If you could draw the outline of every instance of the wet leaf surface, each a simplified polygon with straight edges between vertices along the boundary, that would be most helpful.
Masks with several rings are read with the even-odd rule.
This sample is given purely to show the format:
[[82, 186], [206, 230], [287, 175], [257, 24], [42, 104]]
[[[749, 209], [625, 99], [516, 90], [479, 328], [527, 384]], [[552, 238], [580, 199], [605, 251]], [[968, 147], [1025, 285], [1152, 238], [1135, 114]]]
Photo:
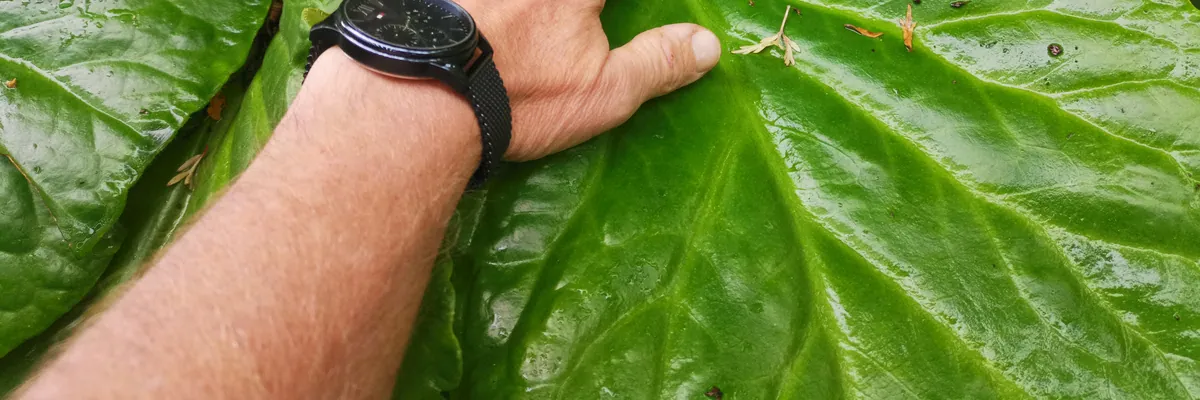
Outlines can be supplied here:
[[19, 89], [0, 91], [0, 154], [8, 155], [0, 164], [0, 208], [0, 286], [5, 292], [0, 301], [0, 354], [4, 354], [25, 339], [41, 331], [75, 303], [92, 287], [118, 244], [111, 231], [123, 209], [128, 190], [189, 115], [203, 107], [234, 70], [243, 64], [250, 42], [264, 19], [268, 4], [260, 0], [175, 0], [171, 1], [96, 0], [84, 2], [0, 1], [0, 75], [20, 81]]
[[[646, 105], [628, 124], [583, 146], [542, 161], [518, 165], [492, 183], [471, 245], [454, 265], [465, 371], [457, 398], [696, 398], [717, 383], [728, 398], [1193, 398], [1200, 394], [1200, 197], [1194, 188], [1200, 168], [1200, 98], [1195, 57], [1199, 13], [1186, 3], [1059, 1], [1050, 3], [972, 2], [968, 8], [913, 7], [921, 51], [905, 52], [900, 28], [890, 24], [909, 2], [799, 2], [803, 14], [788, 30], [803, 54], [792, 68], [781, 68], [773, 57], [727, 57], [699, 84]], [[781, 1], [760, 0], [754, 9], [737, 2], [679, 2], [669, 6], [633, 1], [609, 1], [604, 15], [613, 45], [620, 45], [642, 30], [672, 22], [697, 22], [715, 30], [729, 49], [775, 33]], [[845, 33], [845, 25], [884, 27], [883, 46]], [[1072, 49], [1055, 58], [1046, 53], [1050, 42]]]

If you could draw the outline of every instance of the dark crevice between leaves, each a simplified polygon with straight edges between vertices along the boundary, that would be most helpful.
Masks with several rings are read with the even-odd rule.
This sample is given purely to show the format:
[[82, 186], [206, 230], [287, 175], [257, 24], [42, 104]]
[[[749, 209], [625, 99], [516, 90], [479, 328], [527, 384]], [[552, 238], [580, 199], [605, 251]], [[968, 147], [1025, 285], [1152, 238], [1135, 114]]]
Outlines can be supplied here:
[[183, 223], [184, 214], [191, 196], [191, 190], [182, 185], [167, 186], [168, 181], [182, 162], [203, 151], [210, 139], [225, 130], [239, 109], [245, 90], [260, 68], [268, 45], [278, 29], [279, 19], [275, 10], [283, 4], [280, 0], [276, 0], [252, 45], [247, 61], [239, 71], [234, 73], [222, 89], [227, 105], [221, 122], [210, 119], [205, 107], [192, 115], [171, 141], [147, 168], [137, 184], [130, 189], [125, 209], [112, 231], [127, 231], [126, 239], [96, 284], [81, 301], [40, 334], [26, 341], [0, 359], [0, 398], [5, 398], [19, 387], [56, 350], [56, 346], [69, 338], [80, 324], [96, 312], [90, 310], [101, 306], [109, 294], [120, 288], [122, 284], [137, 275], [150, 259], [169, 242]]

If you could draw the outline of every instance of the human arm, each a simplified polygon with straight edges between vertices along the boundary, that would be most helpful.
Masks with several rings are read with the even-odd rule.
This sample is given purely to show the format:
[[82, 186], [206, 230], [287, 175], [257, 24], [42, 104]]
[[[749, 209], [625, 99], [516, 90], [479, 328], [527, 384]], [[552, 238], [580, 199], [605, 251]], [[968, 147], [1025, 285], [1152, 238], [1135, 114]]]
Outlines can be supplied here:
[[[295, 102], [263, 152], [240, 179], [127, 292], [89, 326], [32, 383], [25, 395], [30, 398], [231, 397], [377, 397], [390, 391], [432, 262], [449, 216], [480, 156], [479, 133], [468, 103], [440, 83], [387, 79], [357, 66], [335, 49], [321, 57]], [[625, 120], [644, 101], [695, 80], [717, 60], [716, 43], [698, 65], [691, 47], [695, 25], [677, 25], [645, 35], [610, 54], [597, 17], [600, 3], [590, 0], [557, 2], [518, 0], [480, 5], [466, 4], [497, 49], [497, 64], [506, 80], [514, 110], [514, 140], [507, 157], [518, 160], [535, 158], [574, 145]]]

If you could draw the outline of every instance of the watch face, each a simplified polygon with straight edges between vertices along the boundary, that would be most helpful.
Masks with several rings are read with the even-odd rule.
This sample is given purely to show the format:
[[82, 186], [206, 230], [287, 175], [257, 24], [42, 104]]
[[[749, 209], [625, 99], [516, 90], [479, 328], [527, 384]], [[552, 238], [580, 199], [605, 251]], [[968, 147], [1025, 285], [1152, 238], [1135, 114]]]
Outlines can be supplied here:
[[437, 0], [347, 0], [345, 4], [346, 14], [352, 25], [373, 38], [395, 46], [417, 49], [435, 49], [453, 46], [470, 38], [470, 29], [471, 23], [468, 15], [461, 9]]

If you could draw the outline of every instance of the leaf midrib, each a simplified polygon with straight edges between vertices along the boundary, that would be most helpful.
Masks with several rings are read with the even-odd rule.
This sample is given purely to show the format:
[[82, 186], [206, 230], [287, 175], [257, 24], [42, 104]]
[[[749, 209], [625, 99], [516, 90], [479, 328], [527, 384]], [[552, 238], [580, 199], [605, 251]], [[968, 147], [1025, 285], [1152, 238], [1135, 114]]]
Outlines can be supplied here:
[[[950, 171], [940, 161], [929, 159], [928, 152], [921, 151], [921, 156], [931, 162], [932, 165], [938, 165], [948, 176], [953, 177], [952, 181], [962, 186], [967, 192], [976, 197], [981, 201], [1003, 208], [1028, 221], [1057, 228], [1065, 232], [1072, 233], [1069, 229], [1052, 224], [1048, 221], [1039, 221], [1031, 218], [1029, 213], [1025, 212], [1018, 206], [1008, 204], [992, 198], [994, 196], [963, 181]], [[776, 178], [774, 182], [778, 185], [792, 182], [790, 178], [780, 179], [781, 174], [786, 177], [786, 164], [779, 153], [774, 151], [769, 139], [772, 133], [763, 130], [761, 126], [754, 127], [763, 134], [757, 135], [761, 150], [765, 154], [770, 153], [774, 155], [776, 162], [770, 164], [777, 166], [773, 172]], [[812, 221], [839, 242], [858, 254], [865, 261], [878, 267], [878, 263], [873, 261], [854, 246], [835, 233], [832, 229], [807, 211], [795, 196], [787, 196], [792, 209], [805, 214]], [[1136, 335], [1158, 354], [1160, 362], [1167, 366], [1173, 377], [1183, 390], [1184, 394], [1192, 395], [1186, 390], [1186, 385], [1182, 385], [1182, 380], [1174, 370], [1170, 368], [1163, 352], [1158, 346], [1158, 344], [1147, 337], [1138, 329], [1121, 322], [1120, 325]], [[1120, 321], [1119, 316], [1109, 303], [1093, 288], [1080, 278], [1074, 268], [1068, 268], [1072, 274], [1088, 292], [1111, 316], [1115, 316]], [[1004, 84], [983, 79], [957, 66], [941, 55], [935, 52], [931, 52], [938, 60], [949, 68], [959, 70], [986, 83], [992, 83], [1021, 90], [1038, 96], [1049, 97], [1041, 93], [1031, 91], [1027, 89]], [[835, 87], [831, 86], [824, 82], [813, 78], [807, 74], [801, 75], [822, 86], [829, 87], [832, 93], [859, 110], [863, 109], [857, 103], [846, 97]], [[995, 368], [986, 358], [982, 358], [984, 365], [1006, 381], [1011, 383], [1022, 392], [1028, 393], [1026, 389], [1018, 385], [1004, 374]], [[822, 8], [835, 12], [843, 13], [852, 12], [839, 7], [821, 6], [801, 0], [803, 2], [817, 8]], [[963, 339], [951, 329], [950, 336], [959, 339], [959, 343], [979, 356], [978, 351], [961, 340]], [[1174, 157], [1163, 150], [1151, 147], [1156, 150], [1160, 151], [1174, 161], [1176, 166], [1180, 168], [1183, 177], [1187, 177], [1186, 172]], [[914, 142], [905, 135], [897, 135], [907, 143], [918, 148], [924, 148], [919, 144]], [[694, 4], [694, 0], [689, 0], [688, 4], [692, 9], [694, 15], [708, 15], [703, 13], [697, 13]], [[863, 112], [875, 124], [882, 123], [872, 114]], [[1096, 126], [1106, 133], [1118, 138], [1133, 142], [1129, 139], [1115, 134]], [[937, 319], [933, 318], [937, 325], [949, 330], [950, 328]], [[1092, 122], [1072, 113], [1068, 113], [1089, 124], [1095, 126]], [[917, 300], [908, 296], [908, 292], [901, 287], [900, 292], [904, 293], [912, 302]], [[1055, 245], [1057, 254], [1062, 255], [1062, 247]], [[734, 91], [745, 101], [745, 95], [739, 91]], [[1055, 335], [1062, 335], [1057, 330], [1051, 329]], [[1040, 313], [1035, 312], [1039, 320], [1043, 319]], [[890, 129], [882, 129], [888, 132], [896, 133]], [[889, 279], [885, 279], [890, 284], [896, 284]], [[1140, 143], [1134, 142], [1141, 146], [1150, 147]], [[1074, 265], [1072, 262], [1067, 261], [1067, 265]], [[1173, 254], [1154, 250], [1160, 253], [1167, 254]], [[781, 189], [790, 187], [782, 185]], [[800, 61], [797, 66], [804, 65]], [[925, 308], [921, 308], [923, 313]]]

